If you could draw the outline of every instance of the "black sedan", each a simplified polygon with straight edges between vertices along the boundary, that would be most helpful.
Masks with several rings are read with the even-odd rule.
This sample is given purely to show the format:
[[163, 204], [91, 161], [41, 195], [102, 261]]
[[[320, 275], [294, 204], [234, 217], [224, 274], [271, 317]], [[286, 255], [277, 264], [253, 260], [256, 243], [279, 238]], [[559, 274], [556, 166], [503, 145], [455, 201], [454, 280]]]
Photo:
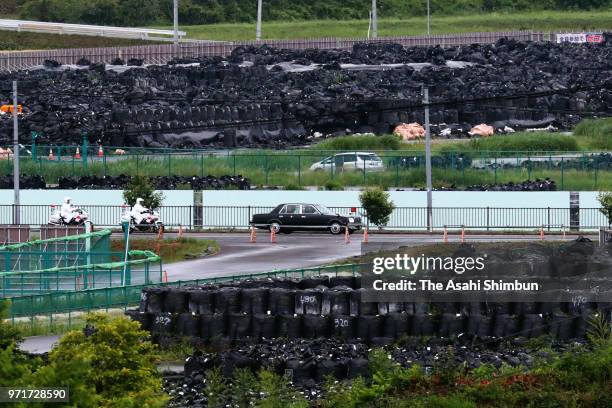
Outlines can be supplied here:
[[269, 213], [265, 214], [256, 214], [252, 216], [251, 225], [255, 228], [273, 230], [277, 233], [281, 232], [288, 233], [298, 230], [327, 230], [333, 234], [342, 234], [348, 225], [349, 233], [361, 229], [361, 218], [356, 216], [344, 216], [330, 210], [324, 206], [316, 204], [290, 203], [280, 204]]

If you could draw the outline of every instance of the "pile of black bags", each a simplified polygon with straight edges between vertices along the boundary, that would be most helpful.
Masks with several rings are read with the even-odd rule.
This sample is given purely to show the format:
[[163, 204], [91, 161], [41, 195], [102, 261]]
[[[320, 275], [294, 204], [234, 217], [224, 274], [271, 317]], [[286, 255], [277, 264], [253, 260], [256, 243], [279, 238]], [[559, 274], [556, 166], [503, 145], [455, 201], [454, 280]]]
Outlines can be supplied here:
[[[516, 130], [553, 125], [559, 129], [570, 128], [584, 116], [609, 114], [612, 110], [612, 94], [610, 79], [612, 68], [612, 46], [608, 44], [563, 44], [522, 42], [504, 39], [496, 43], [453, 47], [407, 47], [386, 43], [356, 44], [352, 51], [326, 50], [288, 50], [265, 47], [239, 47], [225, 60], [219, 57], [196, 58], [200, 65], [180, 65], [181, 61], [164, 66], [140, 66], [142, 61], [128, 61], [129, 67], [106, 67], [100, 64], [82, 65], [77, 69], [66, 69], [56, 61], [49, 61], [42, 69], [0, 74], [0, 103], [9, 103], [12, 80], [18, 80], [25, 113], [20, 128], [25, 141], [33, 130], [39, 133], [39, 141], [66, 144], [80, 143], [84, 133], [94, 142], [115, 146], [177, 147], [260, 146], [279, 148], [308, 143], [313, 132], [334, 135], [359, 132], [389, 134], [399, 122], [422, 122], [422, 84], [428, 84], [433, 104], [430, 115], [434, 129], [449, 129], [461, 135], [475, 125], [486, 123], [500, 130], [508, 126]], [[0, 115], [0, 136], [9, 141], [12, 129], [10, 115]], [[425, 67], [405, 65], [385, 67], [388, 63], [401, 64], [428, 63]], [[368, 70], [354, 65], [368, 64]]]
[[[228, 189], [249, 190], [251, 187], [249, 179], [241, 175], [233, 176], [226, 175], [218, 177], [208, 175], [204, 177], [192, 176], [194, 177], [178, 176], [158, 176], [150, 177], [149, 179], [153, 187], [159, 190], [173, 190], [179, 188], [184, 188], [194, 190], [217, 190]], [[117, 176], [86, 176], [78, 178], [74, 177], [61, 177], [58, 181], [58, 189], [123, 189], [131, 182], [132, 177], [124, 174]]]

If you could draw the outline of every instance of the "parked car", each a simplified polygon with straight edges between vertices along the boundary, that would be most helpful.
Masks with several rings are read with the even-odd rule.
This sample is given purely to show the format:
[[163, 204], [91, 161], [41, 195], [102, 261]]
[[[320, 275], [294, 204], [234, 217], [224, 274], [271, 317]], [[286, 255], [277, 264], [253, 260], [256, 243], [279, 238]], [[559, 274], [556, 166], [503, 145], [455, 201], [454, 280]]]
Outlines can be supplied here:
[[310, 170], [315, 171], [328, 170], [332, 169], [355, 170], [378, 171], [384, 170], [384, 165], [381, 158], [377, 154], [370, 152], [351, 152], [349, 153], [340, 153], [326, 158], [310, 166]]
[[256, 214], [252, 216], [251, 225], [255, 228], [273, 230], [277, 233], [281, 232], [285, 233], [289, 233], [295, 230], [327, 230], [333, 234], [342, 234], [348, 225], [349, 233], [351, 233], [362, 228], [361, 218], [357, 216], [344, 216], [332, 211], [326, 207], [318, 204], [289, 203], [279, 205], [270, 212], [265, 214]]

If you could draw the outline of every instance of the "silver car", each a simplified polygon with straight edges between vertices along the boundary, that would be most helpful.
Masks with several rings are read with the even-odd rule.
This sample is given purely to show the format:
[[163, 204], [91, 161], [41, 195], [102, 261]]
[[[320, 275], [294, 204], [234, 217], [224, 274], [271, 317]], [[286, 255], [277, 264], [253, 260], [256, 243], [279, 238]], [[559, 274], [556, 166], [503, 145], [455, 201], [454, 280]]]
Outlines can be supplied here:
[[309, 170], [318, 171], [334, 169], [347, 170], [356, 170], [377, 171], [384, 170], [384, 165], [381, 158], [376, 153], [368, 152], [352, 152], [348, 153], [339, 153], [324, 159], [311, 165]]

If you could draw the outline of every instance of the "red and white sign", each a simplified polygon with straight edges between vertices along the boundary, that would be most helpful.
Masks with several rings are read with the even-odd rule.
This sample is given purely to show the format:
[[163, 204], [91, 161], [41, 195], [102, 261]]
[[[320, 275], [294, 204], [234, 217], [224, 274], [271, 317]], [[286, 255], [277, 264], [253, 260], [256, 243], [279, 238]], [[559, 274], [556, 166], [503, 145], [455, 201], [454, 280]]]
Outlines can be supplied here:
[[562, 34], [556, 34], [556, 42], [559, 43], [569, 42], [572, 43], [603, 43], [603, 35], [600, 33], [564, 33]]

